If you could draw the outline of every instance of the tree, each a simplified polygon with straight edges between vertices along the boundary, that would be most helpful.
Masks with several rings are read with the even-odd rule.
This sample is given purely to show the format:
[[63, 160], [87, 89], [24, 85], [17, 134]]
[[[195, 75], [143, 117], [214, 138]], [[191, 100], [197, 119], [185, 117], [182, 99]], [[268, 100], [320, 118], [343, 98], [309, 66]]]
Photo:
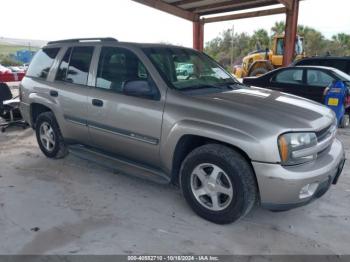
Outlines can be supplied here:
[[277, 21], [279, 22], [275, 22], [274, 26], [271, 28], [272, 36], [277, 35], [279, 35], [284, 34], [285, 30], [285, 22], [281, 21]]
[[[277, 21], [271, 29], [271, 35], [269, 36], [268, 32], [264, 29], [260, 29], [254, 32], [251, 36], [246, 33], [236, 34], [233, 37], [231, 29], [224, 30], [219, 36], [206, 43], [205, 51], [216, 60], [225, 66], [229, 66], [230, 63], [231, 51], [234, 58], [234, 64], [241, 64], [243, 57], [256, 49], [257, 44], [259, 44], [261, 49], [268, 47], [272, 37], [277, 34], [284, 34], [285, 23], [282, 21]], [[307, 26], [299, 25], [298, 28], [298, 34], [304, 38], [304, 43], [306, 55], [310, 56], [319, 55], [324, 55], [328, 53], [339, 56], [350, 55], [350, 35], [342, 33], [333, 36], [332, 39], [326, 39], [322, 33], [313, 28]], [[232, 46], [232, 40], [233, 42], [233, 49]]]
[[256, 47], [256, 49], [261, 50], [267, 48], [269, 48], [270, 42], [270, 38], [267, 31], [264, 29], [260, 29], [256, 31], [255, 31], [251, 38], [250, 43], [250, 47]]

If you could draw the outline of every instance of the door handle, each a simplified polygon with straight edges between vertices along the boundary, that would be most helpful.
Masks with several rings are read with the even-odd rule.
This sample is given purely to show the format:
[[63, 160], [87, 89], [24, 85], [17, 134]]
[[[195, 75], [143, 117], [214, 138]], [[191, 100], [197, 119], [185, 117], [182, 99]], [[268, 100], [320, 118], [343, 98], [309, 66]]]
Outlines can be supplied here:
[[102, 107], [103, 105], [103, 101], [98, 99], [92, 99], [92, 105], [99, 107]]
[[49, 94], [50, 92], [50, 96], [54, 97], [58, 97], [58, 92], [54, 90], [50, 90]]

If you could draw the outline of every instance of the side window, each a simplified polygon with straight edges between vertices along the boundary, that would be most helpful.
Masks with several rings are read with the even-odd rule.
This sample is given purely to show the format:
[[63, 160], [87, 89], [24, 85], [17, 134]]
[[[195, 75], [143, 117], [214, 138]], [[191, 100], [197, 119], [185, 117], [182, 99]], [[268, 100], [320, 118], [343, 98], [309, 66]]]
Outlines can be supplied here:
[[276, 54], [279, 55], [283, 55], [284, 53], [284, 40], [283, 38], [279, 38], [277, 41]]
[[104, 89], [112, 90], [116, 92], [122, 92], [123, 85], [126, 81], [135, 80], [149, 80], [149, 75], [144, 65], [135, 54], [130, 51], [126, 49], [114, 47], [103, 47], [101, 51], [98, 67], [96, 82], [96, 87]]
[[59, 80], [81, 85], [86, 85], [88, 77], [89, 69], [93, 53], [94, 47], [89, 47], [83, 46], [85, 47], [77, 47], [69, 48], [66, 53], [62, 60], [56, 75], [56, 80]]
[[63, 58], [56, 74], [56, 80], [65, 81], [66, 79], [68, 68], [68, 66], [70, 58], [72, 48], [68, 48]]
[[39, 50], [31, 62], [26, 74], [27, 76], [36, 77], [44, 79], [46, 79], [54, 60], [56, 57], [60, 49], [58, 48], [46, 48]]
[[288, 70], [284, 70], [281, 72], [277, 73], [273, 82], [283, 83], [296, 84], [302, 84], [303, 82], [303, 70], [301, 69], [290, 69]]
[[310, 85], [315, 86], [326, 87], [334, 81], [334, 78], [322, 71], [318, 70], [314, 70], [308, 69], [307, 72], [307, 84]]

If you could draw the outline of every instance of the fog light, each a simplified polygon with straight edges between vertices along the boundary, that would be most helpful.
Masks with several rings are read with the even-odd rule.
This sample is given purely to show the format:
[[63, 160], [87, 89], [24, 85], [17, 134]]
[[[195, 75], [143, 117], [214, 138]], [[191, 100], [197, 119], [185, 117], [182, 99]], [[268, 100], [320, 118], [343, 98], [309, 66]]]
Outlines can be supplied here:
[[307, 198], [313, 195], [315, 192], [319, 184], [317, 183], [311, 183], [313, 184], [308, 184], [302, 188], [299, 194], [299, 198], [302, 199]]

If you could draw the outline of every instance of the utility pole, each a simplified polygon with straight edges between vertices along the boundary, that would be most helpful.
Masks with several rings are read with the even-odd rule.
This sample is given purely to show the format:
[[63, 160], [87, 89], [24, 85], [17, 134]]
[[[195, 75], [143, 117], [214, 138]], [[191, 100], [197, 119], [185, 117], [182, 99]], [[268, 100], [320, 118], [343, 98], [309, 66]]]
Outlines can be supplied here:
[[230, 52], [231, 54], [230, 59], [231, 69], [230, 71], [234, 70], [233, 69], [233, 58], [234, 42], [234, 24], [232, 24], [231, 35], [231, 52]]

